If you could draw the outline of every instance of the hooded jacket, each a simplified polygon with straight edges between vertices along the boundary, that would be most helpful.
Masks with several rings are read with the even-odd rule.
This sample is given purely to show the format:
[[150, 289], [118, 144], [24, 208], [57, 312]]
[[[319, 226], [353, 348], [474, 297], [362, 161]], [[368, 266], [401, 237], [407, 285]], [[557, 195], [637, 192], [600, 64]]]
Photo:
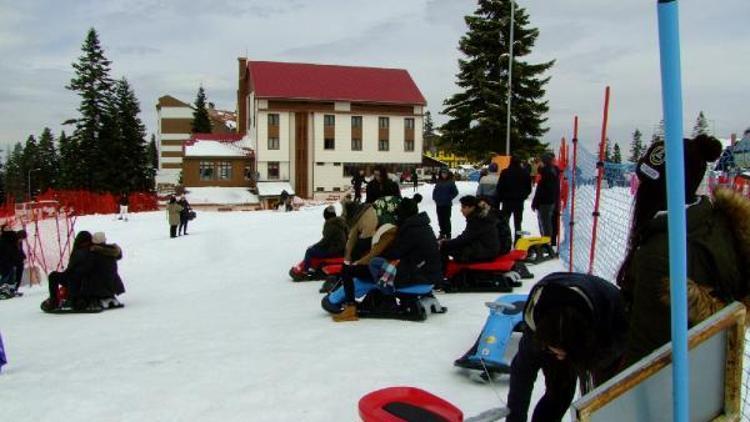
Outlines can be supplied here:
[[383, 257], [390, 260], [399, 260], [395, 282], [397, 286], [416, 284], [428, 284], [433, 285], [439, 283], [442, 277], [440, 253], [438, 249], [436, 237], [430, 225], [430, 220], [425, 211], [407, 218], [399, 225], [396, 238], [386, 252]]
[[490, 214], [491, 208], [487, 205], [480, 203], [471, 214], [467, 217], [465, 230], [457, 237], [447, 241], [442, 244], [443, 250], [461, 262], [468, 262], [487, 261], [495, 259], [498, 255], [500, 251], [500, 243], [496, 219]]
[[118, 266], [117, 261], [122, 258], [122, 250], [117, 244], [95, 244], [90, 249], [89, 259], [92, 261], [91, 270], [88, 276], [86, 276], [81, 287], [81, 294], [87, 296], [101, 298], [112, 297], [124, 293], [125, 289], [118, 272]]
[[439, 178], [437, 181], [433, 190], [432, 197], [437, 207], [448, 207], [452, 205], [454, 198], [459, 194], [455, 182], [451, 179], [445, 179]]
[[501, 172], [498, 182], [496, 195], [499, 202], [512, 201], [525, 201], [529, 196], [531, 192], [531, 177], [528, 171], [520, 166], [520, 164], [515, 164], [511, 163], [509, 167]]
[[[365, 204], [358, 207], [354, 216], [345, 215], [346, 221], [350, 222], [348, 234], [348, 238], [345, 245], [344, 255], [346, 261], [350, 261], [352, 257], [352, 253], [360, 240], [372, 238], [378, 226], [378, 217], [374, 207], [370, 204]], [[347, 206], [345, 209], [351, 208]]]
[[614, 284], [595, 276], [576, 273], [564, 273], [558, 272], [546, 276], [534, 286], [529, 294], [524, 311], [524, 322], [532, 332], [536, 332], [536, 322], [545, 309], [562, 305], [577, 307], [582, 312], [591, 316], [594, 325], [596, 350], [592, 355], [600, 357], [595, 361], [588, 364], [587, 370], [593, 370], [609, 368], [620, 358], [624, 350], [627, 331], [627, 324], [624, 305], [620, 292]]
[[333, 217], [325, 220], [323, 231], [323, 238], [315, 245], [336, 256], [343, 256], [347, 242], [347, 227], [343, 218], [339, 217]]
[[535, 195], [532, 201], [532, 208], [537, 209], [542, 205], [553, 205], [558, 203], [560, 196], [560, 174], [558, 168], [551, 164], [547, 164], [539, 168], [539, 174], [542, 176], [537, 186]]
[[[733, 191], [725, 189], [715, 190], [713, 201], [706, 197], [700, 197], [698, 202], [687, 208], [688, 321], [690, 326], [696, 325], [734, 300], [750, 303], [747, 299], [750, 271], [750, 201]], [[668, 248], [667, 218], [666, 213], [660, 213], [647, 224], [642, 233], [640, 244], [627, 271], [627, 275], [621, 287], [629, 309], [630, 324], [625, 364], [632, 364], [664, 344], [670, 341], [670, 291]]]

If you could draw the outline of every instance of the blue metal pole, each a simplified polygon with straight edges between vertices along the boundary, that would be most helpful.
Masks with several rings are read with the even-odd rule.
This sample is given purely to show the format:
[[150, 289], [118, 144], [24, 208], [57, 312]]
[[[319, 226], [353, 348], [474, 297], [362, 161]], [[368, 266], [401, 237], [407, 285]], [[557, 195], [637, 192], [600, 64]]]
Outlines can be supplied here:
[[658, 0], [658, 14], [660, 49], [663, 109], [665, 124], [667, 187], [668, 202], [669, 266], [671, 285], [671, 330], [673, 353], [673, 414], [675, 422], [687, 422], [689, 418], [689, 381], [687, 323], [687, 291], [685, 183], [683, 132], [683, 121], [678, 0]]

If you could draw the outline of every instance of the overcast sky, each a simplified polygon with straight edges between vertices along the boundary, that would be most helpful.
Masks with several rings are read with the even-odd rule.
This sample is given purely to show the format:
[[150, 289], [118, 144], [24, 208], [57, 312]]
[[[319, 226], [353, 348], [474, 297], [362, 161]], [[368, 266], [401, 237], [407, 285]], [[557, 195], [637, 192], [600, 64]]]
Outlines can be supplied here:
[[[407, 68], [428, 100], [428, 107], [440, 124], [443, 100], [456, 92], [457, 42], [466, 29], [463, 18], [477, 7], [474, 0], [132, 0], [125, 1], [107, 0], [0, 0], [0, 144], [15, 143], [49, 125], [58, 135], [63, 121], [76, 116], [78, 97], [64, 88], [72, 76], [71, 63], [77, 59], [87, 28], [96, 27], [112, 65], [113, 77], [128, 77], [140, 100], [143, 120], [151, 134], [155, 129], [157, 97], [167, 94], [192, 102], [199, 84], [205, 85], [209, 99], [220, 108], [235, 110], [237, 57], [246, 55], [253, 59]], [[541, 33], [531, 61], [557, 60], [547, 94], [550, 103], [548, 143], [571, 135], [573, 114], [581, 116], [581, 140], [592, 143], [599, 138], [604, 86], [612, 85], [610, 138], [626, 141], [637, 126], [649, 137], [661, 117], [655, 0], [519, 0]], [[704, 110], [717, 135], [725, 138], [750, 126], [749, 96], [750, 90], [750, 0], [681, 0], [685, 126], [690, 131], [698, 111]]]

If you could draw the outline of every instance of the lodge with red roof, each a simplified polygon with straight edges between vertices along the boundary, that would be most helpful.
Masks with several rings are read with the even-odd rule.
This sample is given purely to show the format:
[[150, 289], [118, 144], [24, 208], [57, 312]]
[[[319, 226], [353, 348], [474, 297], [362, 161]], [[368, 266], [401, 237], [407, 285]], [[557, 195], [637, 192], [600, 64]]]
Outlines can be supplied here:
[[376, 165], [386, 165], [396, 170], [418, 166], [422, 159], [422, 130], [425, 99], [406, 70], [364, 67], [256, 61], [238, 58], [239, 74], [237, 97], [238, 131], [248, 136], [255, 152], [257, 183], [287, 181], [300, 197], [328, 196], [333, 192], [342, 192], [350, 187], [351, 172], [356, 168], [369, 168]]

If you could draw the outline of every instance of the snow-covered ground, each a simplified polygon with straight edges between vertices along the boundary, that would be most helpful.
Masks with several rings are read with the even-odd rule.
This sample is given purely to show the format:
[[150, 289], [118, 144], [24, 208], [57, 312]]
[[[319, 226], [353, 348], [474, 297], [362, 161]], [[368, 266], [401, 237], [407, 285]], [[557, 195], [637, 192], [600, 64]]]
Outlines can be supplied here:
[[[9, 362], [0, 375], [0, 421], [60, 421], [65, 420], [138, 421], [357, 421], [357, 402], [365, 393], [388, 386], [407, 385], [423, 388], [451, 401], [470, 415], [500, 405], [507, 393], [507, 376], [494, 386], [476, 382], [452, 365], [473, 343], [488, 315], [484, 302], [496, 299], [498, 293], [439, 295], [449, 313], [431, 316], [423, 323], [383, 320], [362, 320], [350, 323], [334, 323], [320, 307], [319, 283], [291, 283], [286, 271], [300, 259], [305, 247], [318, 240], [322, 226], [322, 206], [295, 212], [203, 213], [189, 226], [189, 236], [170, 240], [164, 212], [132, 214], [129, 222], [114, 221], [112, 215], [79, 218], [77, 230], [106, 231], [108, 240], [123, 246], [125, 257], [119, 267], [128, 291], [122, 298], [127, 308], [97, 314], [49, 315], [41, 312], [38, 305], [46, 296], [46, 286], [27, 289], [24, 297], [0, 302], [0, 327]], [[427, 210], [438, 231], [430, 185], [419, 188], [425, 199], [419, 209]], [[556, 260], [529, 269], [539, 277], [562, 267]], [[456, 204], [453, 214], [453, 233], [458, 235], [465, 225]], [[536, 220], [528, 209], [524, 221], [525, 229], [537, 233]], [[476, 183], [459, 183], [461, 194], [474, 193]], [[528, 291], [533, 280], [517, 291]], [[540, 378], [534, 400], [539, 397]]]
[[234, 187], [192, 187], [187, 189], [186, 195], [188, 202], [192, 205], [202, 205], [206, 204], [215, 205], [217, 204], [224, 205], [258, 204], [258, 197], [250, 192], [248, 188]]

